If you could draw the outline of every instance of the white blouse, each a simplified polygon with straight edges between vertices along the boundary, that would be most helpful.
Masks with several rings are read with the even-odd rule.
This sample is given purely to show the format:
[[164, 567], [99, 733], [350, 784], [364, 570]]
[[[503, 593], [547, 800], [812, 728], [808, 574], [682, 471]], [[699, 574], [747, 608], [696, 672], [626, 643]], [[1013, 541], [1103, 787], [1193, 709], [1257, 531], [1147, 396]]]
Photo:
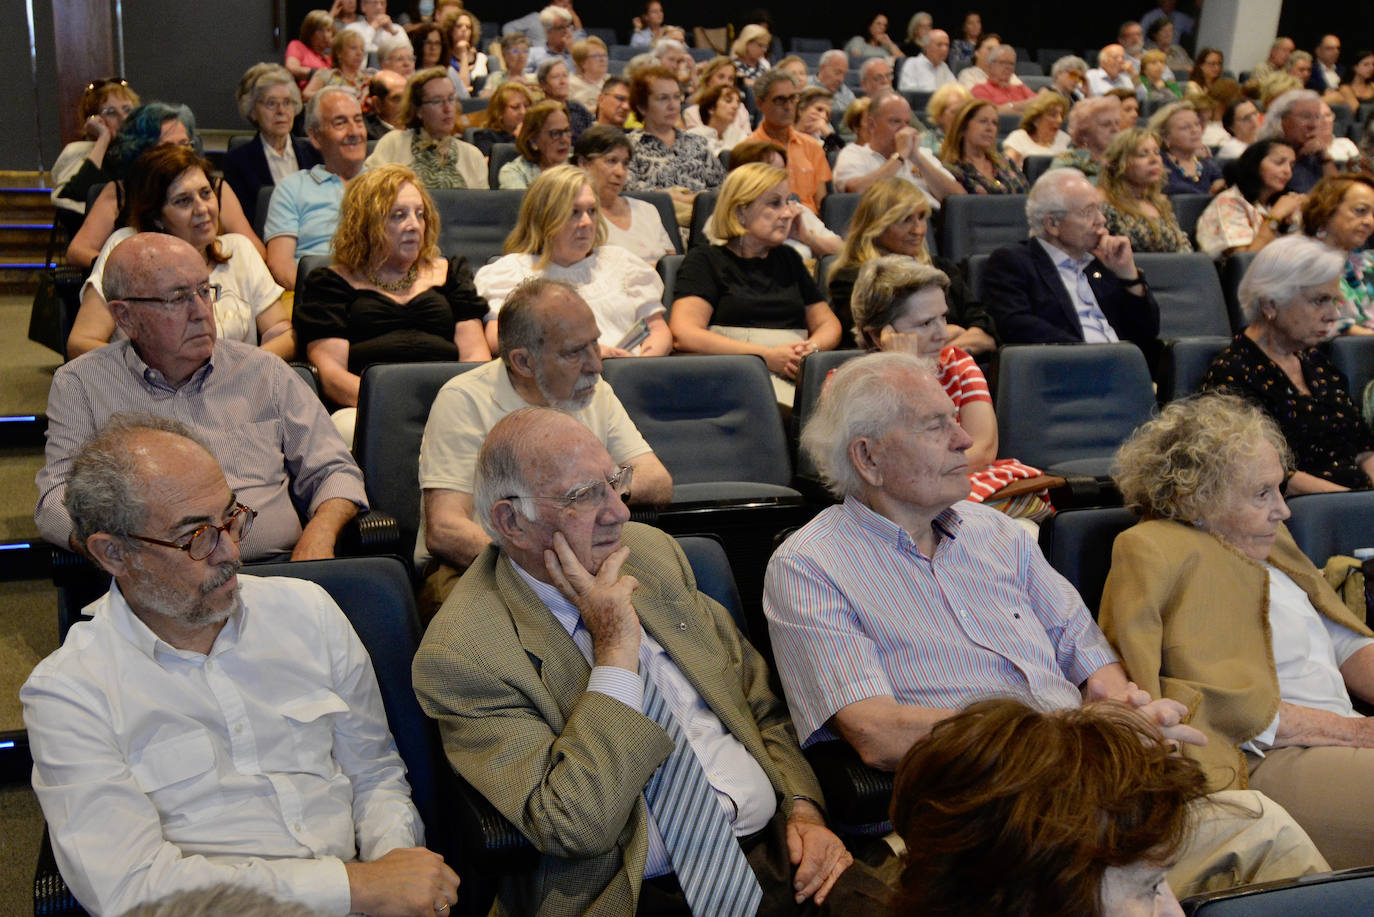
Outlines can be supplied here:
[[676, 248], [663, 223], [657, 207], [646, 201], [635, 198], [624, 198], [630, 206], [630, 227], [622, 230], [602, 214], [601, 220], [606, 229], [606, 244], [623, 248], [651, 265], [655, 265], [663, 255], [675, 252]]

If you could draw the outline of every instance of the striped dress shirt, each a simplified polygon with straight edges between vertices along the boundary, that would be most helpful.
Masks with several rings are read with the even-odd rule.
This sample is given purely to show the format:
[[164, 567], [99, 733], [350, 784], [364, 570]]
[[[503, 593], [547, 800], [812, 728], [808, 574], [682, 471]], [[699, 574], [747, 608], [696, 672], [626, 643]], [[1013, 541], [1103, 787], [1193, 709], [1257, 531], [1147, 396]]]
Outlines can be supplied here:
[[823, 512], [783, 544], [768, 565], [763, 601], [777, 666], [802, 745], [834, 737], [824, 724], [842, 707], [874, 696], [890, 696], [905, 705], [956, 709], [993, 696], [1014, 696], [1043, 709], [1075, 708], [1082, 702], [1078, 686], [1100, 667], [1118, 661], [1076, 591], [1047, 562], [1028, 532], [999, 512], [965, 501], [939, 515], [934, 524], [940, 539], [932, 557], [924, 556], [906, 531], [853, 498]]

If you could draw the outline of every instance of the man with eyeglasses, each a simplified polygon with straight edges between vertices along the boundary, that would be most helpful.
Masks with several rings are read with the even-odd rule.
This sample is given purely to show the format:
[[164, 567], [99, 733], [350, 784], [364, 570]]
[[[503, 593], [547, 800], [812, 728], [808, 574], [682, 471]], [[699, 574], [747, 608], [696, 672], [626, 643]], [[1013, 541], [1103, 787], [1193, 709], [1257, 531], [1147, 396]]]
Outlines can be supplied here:
[[1322, 115], [1322, 99], [1316, 91], [1309, 89], [1296, 89], [1281, 94], [1270, 103], [1257, 139], [1277, 137], [1286, 141], [1296, 149], [1297, 157], [1293, 165], [1289, 189], [1301, 193], [1309, 192], [1321, 178], [1338, 173], [1338, 169], [1328, 149], [1329, 137], [1323, 137], [1319, 129]]
[[240, 499], [258, 511], [258, 519], [242, 548], [248, 559], [331, 557], [341, 528], [367, 503], [362, 477], [319, 400], [281, 358], [239, 342], [217, 340], [212, 304], [218, 296], [202, 255], [181, 239], [161, 233], [140, 233], [115, 246], [106, 262], [103, 281], [109, 308], [124, 338], [63, 365], [56, 373], [49, 393], [46, 462], [37, 477], [39, 497], [34, 516], [41, 534], [51, 543], [80, 550], [64, 501], [68, 476], [82, 442], [116, 413], [142, 410], [192, 425], [212, 447]]
[[1159, 309], [1143, 274], [1135, 265], [1129, 239], [1108, 234], [1102, 209], [1103, 194], [1075, 168], [1056, 168], [1041, 175], [1027, 197], [1026, 215], [1031, 238], [996, 250], [988, 259], [984, 275], [984, 300], [1004, 343], [1060, 343], [1129, 341], [1141, 348], [1152, 365], [1159, 348]]
[[321, 587], [299, 579], [240, 576], [240, 541], [252, 533], [255, 513], [234, 493], [211, 452], [184, 424], [150, 415], [120, 414], [83, 444], [73, 463], [65, 496], [77, 543], [115, 582], [92, 608], [94, 620], [76, 624], [61, 647], [36, 667], [20, 693], [34, 761], [33, 780], [63, 877], [87, 912], [114, 915], [175, 891], [221, 883], [246, 886], [332, 914], [352, 912], [444, 916], [456, 899], [458, 876], [423, 845], [423, 828], [389, 729], [369, 656], [343, 614]]
[[434, 614], [462, 573], [491, 542], [474, 511], [474, 472], [478, 453], [489, 431], [506, 415], [526, 406], [550, 406], [568, 413], [593, 432], [617, 462], [634, 468], [634, 487], [628, 492], [634, 504], [666, 504], [672, 499], [672, 479], [600, 374], [602, 361], [598, 327], [593, 312], [579, 294], [564, 283], [536, 278], [523, 282], [510, 293], [502, 306], [497, 334], [499, 359], [454, 377], [441, 388], [430, 411], [419, 455], [419, 482], [422, 493], [421, 520], [415, 550], [416, 568], [422, 571], [425, 582], [419, 597], [422, 616]]
[[604, 82], [597, 99], [595, 124], [610, 126], [623, 129], [631, 109], [629, 84], [624, 78], [612, 76]]
[[760, 124], [745, 140], [776, 143], [785, 149], [790, 189], [801, 204], [816, 214], [826, 193], [826, 184], [833, 177], [823, 146], [819, 140], [794, 128], [801, 88], [790, 73], [777, 69], [767, 71], [755, 81], [754, 90], [762, 116]]
[[556, 5], [549, 5], [539, 12], [539, 21], [545, 32], [545, 42], [537, 44], [533, 43], [526, 66], [526, 73], [535, 73], [543, 61], [555, 57], [564, 60], [570, 74], [576, 70], [571, 50], [574, 40], [573, 15], [566, 9]]
[[797, 913], [878, 913], [887, 891], [873, 871], [858, 864], [825, 824], [817, 781], [799, 750], [781, 700], [770, 691], [766, 663], [741, 636], [727, 610], [697, 591], [690, 567], [673, 538], [654, 528], [627, 522], [625, 467], [575, 418], [546, 408], [526, 408], [506, 416], [488, 434], [476, 466], [475, 511], [494, 542], [475, 560], [428, 629], [412, 669], [421, 706], [438, 721], [449, 763], [529, 838], [543, 856], [535, 871], [504, 877], [498, 893], [505, 913], [731, 916]]

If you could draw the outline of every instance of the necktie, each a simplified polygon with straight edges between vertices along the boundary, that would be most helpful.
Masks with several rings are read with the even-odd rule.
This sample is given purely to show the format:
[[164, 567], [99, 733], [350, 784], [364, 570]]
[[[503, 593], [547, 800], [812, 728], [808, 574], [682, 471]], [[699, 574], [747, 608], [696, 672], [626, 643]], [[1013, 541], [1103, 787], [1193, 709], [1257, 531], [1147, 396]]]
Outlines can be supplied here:
[[1098, 306], [1090, 284], [1082, 266], [1076, 263], [1071, 258], [1065, 258], [1061, 265], [1065, 269], [1071, 270], [1075, 273], [1076, 281], [1075, 289], [1076, 297], [1075, 308], [1082, 326], [1086, 329], [1090, 328], [1107, 341], [1116, 341], [1118, 338]]
[[667, 708], [667, 703], [646, 675], [644, 679], [645, 714], [664, 728], [677, 746], [651, 778], [644, 792], [685, 895], [693, 913], [705, 917], [754, 917], [763, 894], [712, 788], [680, 726]]

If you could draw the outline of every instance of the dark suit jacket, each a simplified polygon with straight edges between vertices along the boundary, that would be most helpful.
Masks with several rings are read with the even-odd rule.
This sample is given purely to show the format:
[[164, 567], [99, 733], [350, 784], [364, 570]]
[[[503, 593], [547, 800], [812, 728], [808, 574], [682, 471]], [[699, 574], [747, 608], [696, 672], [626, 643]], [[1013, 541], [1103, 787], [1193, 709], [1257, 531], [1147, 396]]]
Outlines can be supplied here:
[[[635, 913], [646, 860], [649, 833], [643, 789], [674, 743], [657, 723], [606, 695], [585, 690], [591, 669], [572, 639], [522, 579], [507, 556], [492, 546], [464, 574], [427, 630], [413, 665], [413, 686], [426, 713], [438, 721], [449, 763], [527, 836], [543, 855], [533, 874], [506, 878], [499, 893], [507, 913], [542, 915], [588, 914], [621, 917]], [[768, 669], [759, 654], [742, 638], [727, 610], [696, 590], [690, 567], [674, 539], [659, 530], [630, 522], [621, 539], [632, 551], [622, 570], [640, 581], [632, 600], [642, 622], [733, 736], [757, 759], [777, 793], [780, 813], [789, 814], [794, 794], [820, 800], [820, 788], [801, 752], [785, 704], [768, 687]]]
[[[1075, 308], [1052, 260], [1037, 240], [1028, 239], [994, 251], [985, 266], [982, 300], [995, 321], [1000, 339], [1005, 343], [1080, 343], [1084, 340], [1082, 328]], [[1158, 346], [1159, 307], [1147, 287], [1143, 296], [1130, 293], [1106, 266], [1095, 258], [1088, 266], [1087, 275], [1100, 307], [1119, 338], [1137, 344], [1151, 359]]]
[[[224, 176], [238, 198], [251, 225], [257, 226], [256, 206], [260, 187], [275, 185], [260, 140], [261, 134], [256, 134], [251, 141], [228, 151], [225, 156], [223, 170]], [[319, 151], [308, 141], [293, 134], [290, 138], [299, 167], [304, 171], [322, 162]]]

